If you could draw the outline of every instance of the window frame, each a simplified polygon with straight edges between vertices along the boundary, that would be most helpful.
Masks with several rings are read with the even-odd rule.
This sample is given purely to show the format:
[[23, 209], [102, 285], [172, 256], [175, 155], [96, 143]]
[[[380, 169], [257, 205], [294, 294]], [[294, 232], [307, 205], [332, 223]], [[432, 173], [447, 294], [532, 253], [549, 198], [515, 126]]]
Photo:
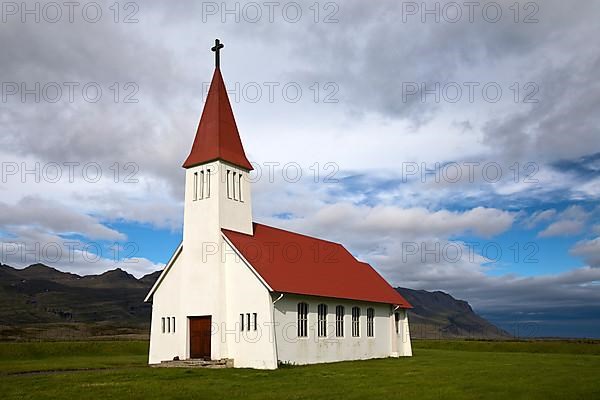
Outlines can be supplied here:
[[370, 307], [368, 308], [367, 309], [367, 337], [371, 338], [375, 337], [375, 333], [374, 329], [375, 323], [374, 325], [375, 312], [374, 308]]
[[198, 173], [197, 171], [193, 173], [193, 201], [197, 201], [198, 199]]
[[199, 199], [204, 199], [204, 188], [205, 174], [204, 170], [202, 170], [200, 176], [201, 177], [199, 183], [198, 189], [199, 191], [199, 196], [198, 194]]
[[308, 323], [309, 307], [306, 302], [299, 302], [297, 305], [297, 338], [308, 338]]
[[231, 171], [232, 170], [228, 169], [226, 171], [226, 190], [227, 198], [229, 199], [233, 198], [231, 196], [230, 182], [231, 182], [230, 176], [231, 178]]
[[337, 305], [336, 308], [336, 324], [335, 333], [336, 337], [340, 337], [343, 338], [344, 336], [344, 325], [345, 311], [345, 307], [342, 305]]
[[328, 308], [327, 304], [321, 303], [317, 307], [317, 336], [321, 338], [327, 337], [327, 322]]
[[361, 312], [360, 307], [356, 306], [355, 306], [353, 307], [352, 308], [352, 337], [356, 338], [360, 338], [361, 337], [360, 332], [360, 320]]
[[205, 189], [203, 186], [203, 198], [210, 198], [211, 184], [211, 170], [212, 169], [208, 168], [206, 170], [206, 185]]
[[236, 192], [236, 179], [237, 173], [234, 169], [232, 173], [232, 182], [233, 196], [233, 200], [236, 201], [238, 200]]

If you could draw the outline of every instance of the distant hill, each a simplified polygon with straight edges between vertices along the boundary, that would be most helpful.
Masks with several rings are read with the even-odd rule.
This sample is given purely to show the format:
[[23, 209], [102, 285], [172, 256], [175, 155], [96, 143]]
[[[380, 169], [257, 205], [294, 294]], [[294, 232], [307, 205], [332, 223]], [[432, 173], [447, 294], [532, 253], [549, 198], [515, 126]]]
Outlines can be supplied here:
[[398, 292], [408, 300], [414, 308], [409, 313], [411, 336], [415, 338], [437, 339], [466, 338], [504, 339], [512, 337], [509, 333], [497, 327], [474, 312], [468, 302], [456, 299], [449, 294], [439, 291], [430, 292], [423, 290], [416, 290], [404, 288], [395, 288]]
[[[60, 271], [42, 264], [35, 264], [23, 269], [16, 269], [6, 265], [0, 265], [0, 340], [33, 339], [59, 339], [99, 337], [133, 337], [142, 338], [148, 336], [151, 313], [151, 305], [142, 301], [160, 274], [160, 270], [139, 279], [118, 268], [99, 275], [81, 276]], [[465, 301], [457, 300], [442, 292], [430, 292], [399, 288], [399, 292], [415, 307], [409, 314], [412, 337], [418, 338], [452, 338], [457, 337], [500, 338], [508, 335], [477, 315]]]

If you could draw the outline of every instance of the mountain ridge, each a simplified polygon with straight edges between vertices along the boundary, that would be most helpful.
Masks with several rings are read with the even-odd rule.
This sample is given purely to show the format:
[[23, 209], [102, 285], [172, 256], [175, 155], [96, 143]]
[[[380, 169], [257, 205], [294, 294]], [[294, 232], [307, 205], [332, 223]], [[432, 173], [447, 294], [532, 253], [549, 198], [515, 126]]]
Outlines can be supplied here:
[[[66, 272], [41, 264], [34, 264], [22, 269], [0, 264], [0, 340], [54, 339], [123, 336], [148, 337], [151, 314], [151, 304], [142, 302], [162, 271], [158, 271], [136, 278], [119, 267], [99, 274], [82, 276]], [[509, 333], [504, 332], [476, 314], [466, 301], [456, 299], [441, 291], [431, 292], [401, 288], [396, 288], [414, 307], [409, 313], [411, 334], [412, 338], [468, 338], [497, 339], [510, 337]]]

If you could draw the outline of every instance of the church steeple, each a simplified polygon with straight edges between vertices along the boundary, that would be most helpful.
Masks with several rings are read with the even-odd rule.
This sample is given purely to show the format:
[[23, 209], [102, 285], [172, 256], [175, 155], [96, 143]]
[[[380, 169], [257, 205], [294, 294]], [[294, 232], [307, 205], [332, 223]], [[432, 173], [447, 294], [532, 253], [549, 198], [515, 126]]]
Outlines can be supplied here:
[[220, 59], [219, 50], [224, 47], [217, 39], [212, 49], [215, 53], [216, 66], [206, 100], [193, 145], [189, 155], [183, 165], [184, 169], [212, 161], [219, 160], [227, 162], [248, 171], [253, 169], [245, 154], [220, 69]]

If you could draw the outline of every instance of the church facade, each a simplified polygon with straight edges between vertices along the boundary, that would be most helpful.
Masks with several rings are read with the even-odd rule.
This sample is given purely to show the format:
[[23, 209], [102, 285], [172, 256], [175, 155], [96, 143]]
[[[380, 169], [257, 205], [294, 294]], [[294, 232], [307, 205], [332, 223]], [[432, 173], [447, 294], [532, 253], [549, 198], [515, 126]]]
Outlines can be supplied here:
[[[230, 359], [235, 367], [274, 369], [281, 363], [303, 364], [412, 355], [407, 310], [412, 306], [369, 265], [359, 261], [340, 244], [253, 222], [249, 174], [252, 167], [245, 154], [225, 87], [217, 57], [217, 64], [191, 151], [185, 162], [185, 189], [183, 239], [146, 298], [152, 305], [149, 364], [176, 359]], [[223, 45], [216, 44], [216, 54]]]

